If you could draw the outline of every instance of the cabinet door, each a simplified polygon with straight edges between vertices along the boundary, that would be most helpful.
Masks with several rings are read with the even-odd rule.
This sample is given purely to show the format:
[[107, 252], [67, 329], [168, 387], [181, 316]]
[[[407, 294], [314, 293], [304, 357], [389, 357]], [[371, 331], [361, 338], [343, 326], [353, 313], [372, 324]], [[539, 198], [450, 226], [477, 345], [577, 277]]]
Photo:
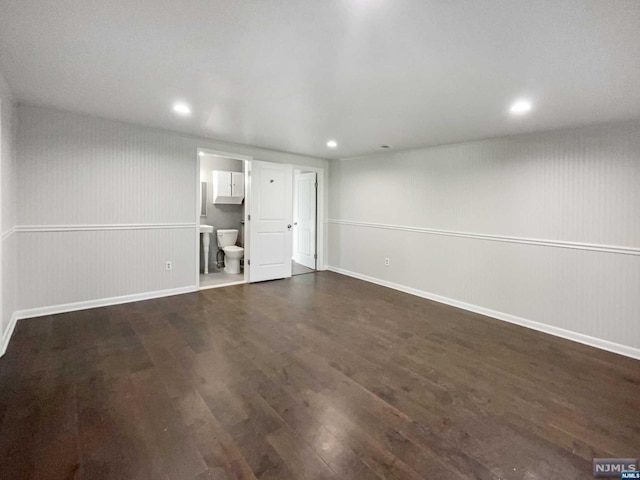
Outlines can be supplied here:
[[231, 180], [232, 188], [232, 196], [242, 198], [244, 197], [244, 172], [232, 172], [232, 182]]
[[216, 197], [232, 197], [232, 192], [231, 185], [232, 183], [231, 172], [225, 171], [213, 171], [214, 179], [214, 187], [216, 191], [214, 195]]

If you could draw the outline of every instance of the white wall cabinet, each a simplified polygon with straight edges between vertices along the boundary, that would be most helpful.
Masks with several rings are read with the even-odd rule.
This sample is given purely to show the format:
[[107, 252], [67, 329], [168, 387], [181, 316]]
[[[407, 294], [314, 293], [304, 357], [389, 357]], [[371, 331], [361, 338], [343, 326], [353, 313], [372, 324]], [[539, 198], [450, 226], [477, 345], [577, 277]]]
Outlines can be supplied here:
[[244, 172], [231, 172], [232, 176], [232, 197], [239, 198], [241, 202], [244, 197], [245, 192], [244, 185]]
[[241, 204], [244, 198], [244, 172], [221, 171], [215, 170], [213, 172], [213, 204]]

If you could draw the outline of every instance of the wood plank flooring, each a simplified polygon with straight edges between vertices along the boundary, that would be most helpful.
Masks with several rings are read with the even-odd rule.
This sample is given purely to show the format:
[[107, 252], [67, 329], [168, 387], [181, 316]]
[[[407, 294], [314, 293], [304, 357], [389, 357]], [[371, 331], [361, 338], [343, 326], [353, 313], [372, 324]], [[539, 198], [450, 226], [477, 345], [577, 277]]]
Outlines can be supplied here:
[[251, 479], [582, 479], [591, 478], [592, 457], [637, 457], [640, 453], [640, 362], [329, 272], [322, 272], [281, 281], [235, 286], [167, 298], [20, 321], [5, 356], [0, 361], [0, 479], [152, 479], [156, 480]]

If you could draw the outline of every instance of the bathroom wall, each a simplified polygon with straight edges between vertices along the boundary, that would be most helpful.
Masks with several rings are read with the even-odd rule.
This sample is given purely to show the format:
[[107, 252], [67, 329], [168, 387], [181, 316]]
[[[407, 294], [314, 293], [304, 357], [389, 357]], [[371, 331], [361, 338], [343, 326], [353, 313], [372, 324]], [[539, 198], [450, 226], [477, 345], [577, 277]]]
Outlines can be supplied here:
[[332, 162], [330, 170], [329, 263], [334, 270], [570, 338], [640, 358], [640, 121], [502, 138], [408, 151], [392, 152]]
[[[45, 108], [20, 105], [18, 109], [17, 168], [18, 223], [16, 230], [19, 272], [17, 303], [22, 317], [113, 302], [194, 290], [197, 270], [195, 246], [198, 239], [196, 209], [197, 149], [202, 148], [252, 156], [265, 161], [327, 167], [326, 160], [226, 143], [84, 115]], [[173, 271], [165, 271], [165, 260], [173, 261]]]
[[[224, 204], [213, 204], [213, 180], [212, 171], [217, 170], [243, 172], [244, 162], [236, 159], [230, 159], [209, 155], [204, 155], [200, 157], [200, 176], [201, 182], [207, 182], [207, 217], [200, 216], [200, 223], [214, 226], [214, 232], [211, 236], [210, 243], [209, 266], [209, 273], [219, 270], [215, 267], [217, 247], [216, 234], [218, 229], [237, 229], [239, 233], [238, 238], [237, 245], [243, 246], [243, 238], [244, 202], [238, 205]], [[203, 272], [204, 264], [204, 257], [201, 246], [200, 267], [200, 271]]]
[[6, 348], [15, 323], [17, 276], [16, 252], [17, 248], [15, 230], [16, 207], [15, 170], [15, 106], [11, 91], [0, 73], [0, 196], [1, 200], [0, 217], [0, 232], [1, 236], [0, 259], [0, 355], [4, 354]]

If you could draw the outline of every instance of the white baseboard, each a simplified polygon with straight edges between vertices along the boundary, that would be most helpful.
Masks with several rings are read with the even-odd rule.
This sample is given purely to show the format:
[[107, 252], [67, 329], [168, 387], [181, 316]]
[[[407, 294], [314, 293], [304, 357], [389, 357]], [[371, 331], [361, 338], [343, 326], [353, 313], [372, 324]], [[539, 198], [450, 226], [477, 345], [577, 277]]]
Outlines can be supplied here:
[[633, 347], [616, 343], [564, 329], [501, 312], [456, 300], [384, 280], [335, 267], [329, 265], [327, 270], [390, 288], [420, 297], [459, 308], [532, 329], [594, 347], [636, 359], [640, 360], [640, 349]]
[[9, 342], [18, 320], [75, 311], [146, 300], [198, 291], [196, 285], [185, 287], [114, 297], [71, 303], [22, 310], [14, 312], [12, 316], [8, 327], [2, 337], [2, 342], [0, 345], [0, 357], [4, 355], [8, 346]]
[[2, 340], [0, 346], [0, 358], [4, 355], [6, 351], [11, 337], [15, 328], [18, 318], [15, 312], [11, 318], [8, 326], [6, 330], [2, 336]]
[[24, 319], [75, 311], [140, 301], [194, 292], [196, 292], [198, 288], [194, 285], [185, 287], [127, 295], [123, 296], [105, 298], [93, 300], [42, 307], [22, 310], [15, 312], [14, 316], [18, 319]]

